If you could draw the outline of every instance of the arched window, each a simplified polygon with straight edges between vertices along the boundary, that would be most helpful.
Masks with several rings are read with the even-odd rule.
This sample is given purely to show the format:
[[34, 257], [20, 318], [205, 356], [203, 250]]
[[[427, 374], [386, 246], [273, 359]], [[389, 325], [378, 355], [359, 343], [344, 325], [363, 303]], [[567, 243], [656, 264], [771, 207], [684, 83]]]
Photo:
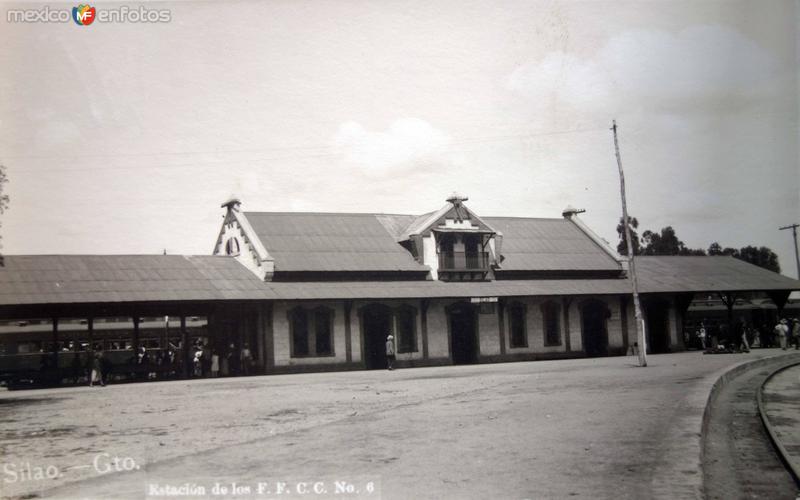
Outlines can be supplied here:
[[510, 346], [513, 348], [528, 347], [526, 323], [526, 308], [524, 304], [516, 302], [510, 305], [508, 309], [510, 340]]
[[409, 306], [402, 306], [396, 312], [397, 338], [398, 353], [417, 352], [416, 331], [416, 310]]
[[334, 356], [333, 334], [333, 322], [334, 312], [331, 308], [321, 306], [314, 309], [307, 309], [297, 306], [289, 311], [288, 317], [289, 321], [291, 344], [291, 357]]
[[303, 357], [309, 355], [309, 344], [308, 340], [309, 332], [309, 320], [307, 311], [299, 307], [297, 307], [290, 312], [290, 333], [292, 341], [292, 348], [291, 357]]
[[314, 310], [315, 352], [316, 356], [328, 356], [333, 354], [332, 343], [332, 324], [333, 312], [330, 308], [321, 307]]
[[559, 304], [553, 301], [549, 301], [542, 304], [543, 329], [544, 333], [544, 346], [555, 346], [562, 345], [560, 323], [560, 315], [561, 309]]
[[225, 247], [227, 255], [238, 255], [240, 252], [240, 245], [238, 239], [232, 236], [226, 243]]

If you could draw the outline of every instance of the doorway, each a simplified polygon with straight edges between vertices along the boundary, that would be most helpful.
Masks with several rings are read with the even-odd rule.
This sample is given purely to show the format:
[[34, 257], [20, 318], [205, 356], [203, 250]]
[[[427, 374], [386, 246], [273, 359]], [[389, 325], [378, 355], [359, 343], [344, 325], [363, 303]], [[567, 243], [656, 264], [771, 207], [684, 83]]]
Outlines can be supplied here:
[[478, 347], [477, 338], [478, 332], [477, 325], [478, 321], [476, 308], [472, 304], [464, 302], [459, 302], [447, 308], [449, 325], [451, 340], [451, 351], [453, 364], [473, 364], [478, 362]]
[[392, 316], [391, 309], [387, 306], [380, 304], [371, 304], [364, 307], [361, 311], [361, 322], [363, 346], [363, 357], [366, 369], [385, 369], [387, 366], [386, 345], [387, 336], [392, 334]]
[[669, 328], [669, 302], [662, 300], [652, 300], [645, 303], [645, 308], [647, 336], [648, 352], [654, 354], [665, 353], [669, 352], [670, 339]]
[[581, 306], [581, 324], [584, 349], [587, 357], [599, 357], [608, 355], [608, 344], [607, 319], [610, 315], [607, 305], [601, 301], [593, 299], [584, 302]]

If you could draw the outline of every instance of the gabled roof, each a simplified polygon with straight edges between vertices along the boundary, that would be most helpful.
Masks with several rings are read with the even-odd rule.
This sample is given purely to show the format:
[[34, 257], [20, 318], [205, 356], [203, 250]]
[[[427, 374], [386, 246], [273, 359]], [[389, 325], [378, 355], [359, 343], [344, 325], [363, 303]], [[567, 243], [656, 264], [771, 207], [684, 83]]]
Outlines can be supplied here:
[[246, 212], [245, 216], [269, 253], [275, 259], [275, 272], [299, 271], [414, 271], [427, 273], [428, 268], [418, 263], [407, 250], [400, 245], [374, 214], [314, 213], [278, 213]]
[[621, 265], [571, 221], [567, 219], [492, 217], [487, 217], [483, 219], [503, 235], [501, 271], [555, 271], [566, 270], [589, 271], [621, 271]]
[[494, 229], [482, 219], [464, 205], [462, 204], [455, 205], [449, 202], [437, 211], [426, 214], [415, 218], [411, 224], [399, 235], [398, 240], [403, 241], [409, 239], [412, 235], [423, 234], [433, 229], [437, 223], [441, 224], [443, 219], [457, 214], [461, 217], [468, 216], [470, 220], [474, 220], [482, 230], [494, 233]]
[[0, 270], [0, 305], [13, 305], [50, 303], [54, 304], [171, 301], [201, 301], [269, 299], [276, 297], [259, 279], [233, 258], [217, 256], [141, 255], [5, 255]]

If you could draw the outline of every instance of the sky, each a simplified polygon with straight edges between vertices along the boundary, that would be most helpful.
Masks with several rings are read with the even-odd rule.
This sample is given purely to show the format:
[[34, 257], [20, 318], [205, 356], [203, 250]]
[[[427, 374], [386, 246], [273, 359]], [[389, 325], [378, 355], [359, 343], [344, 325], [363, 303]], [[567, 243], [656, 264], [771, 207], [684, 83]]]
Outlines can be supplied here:
[[[470, 209], [485, 216], [559, 217], [567, 204], [587, 210], [580, 218], [615, 247], [621, 209], [611, 124], [616, 119], [627, 186], [629, 213], [639, 218], [640, 230], [672, 226], [689, 247], [765, 245], [778, 252], [783, 274], [797, 276], [791, 234], [777, 228], [800, 221], [798, 2], [788, 1], [526, 1], [285, 0], [257, 2], [164, 2], [143, 4], [170, 12], [168, 23], [12, 23], [8, 9], [40, 9], [44, 3], [0, 3], [0, 163], [7, 169], [10, 206], [0, 218], [3, 254], [211, 253], [224, 214], [220, 204], [235, 194], [246, 211], [312, 211], [422, 214], [440, 208], [453, 190], [467, 195]], [[143, 5], [135, 3], [96, 3], [97, 10]], [[51, 9], [71, 9], [75, 4], [49, 3]]]

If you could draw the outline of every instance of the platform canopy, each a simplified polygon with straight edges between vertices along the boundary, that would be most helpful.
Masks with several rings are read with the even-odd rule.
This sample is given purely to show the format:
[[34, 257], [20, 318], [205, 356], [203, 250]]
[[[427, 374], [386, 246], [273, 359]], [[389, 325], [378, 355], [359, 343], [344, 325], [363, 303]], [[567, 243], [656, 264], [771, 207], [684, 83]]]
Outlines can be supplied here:
[[[631, 282], [625, 278], [603, 279], [567, 279], [501, 280], [477, 282], [409, 281], [291, 282], [265, 283], [279, 299], [358, 299], [495, 297], [567, 295], [614, 295], [631, 293]], [[645, 294], [662, 293], [703, 293], [759, 291], [767, 292], [800, 290], [800, 281], [764, 269], [731, 257], [679, 256], [643, 256], [635, 258], [640, 292]]]
[[207, 256], [153, 255], [8, 255], [2, 257], [0, 268], [0, 305], [66, 304], [91, 303], [211, 301], [272, 299], [277, 297], [257, 277], [234, 259], [227, 257]]
[[[4, 256], [0, 271], [0, 306], [47, 304], [261, 300], [437, 298], [594, 295], [627, 294], [631, 292], [631, 282], [625, 278], [590, 279], [531, 279], [466, 282], [446, 282], [433, 280], [292, 282], [263, 282], [234, 258], [223, 256], [133, 255], [37, 255], [19, 256]], [[730, 257], [637, 257], [636, 262], [641, 293], [701, 293], [758, 291], [787, 293], [800, 289], [800, 282]]]

